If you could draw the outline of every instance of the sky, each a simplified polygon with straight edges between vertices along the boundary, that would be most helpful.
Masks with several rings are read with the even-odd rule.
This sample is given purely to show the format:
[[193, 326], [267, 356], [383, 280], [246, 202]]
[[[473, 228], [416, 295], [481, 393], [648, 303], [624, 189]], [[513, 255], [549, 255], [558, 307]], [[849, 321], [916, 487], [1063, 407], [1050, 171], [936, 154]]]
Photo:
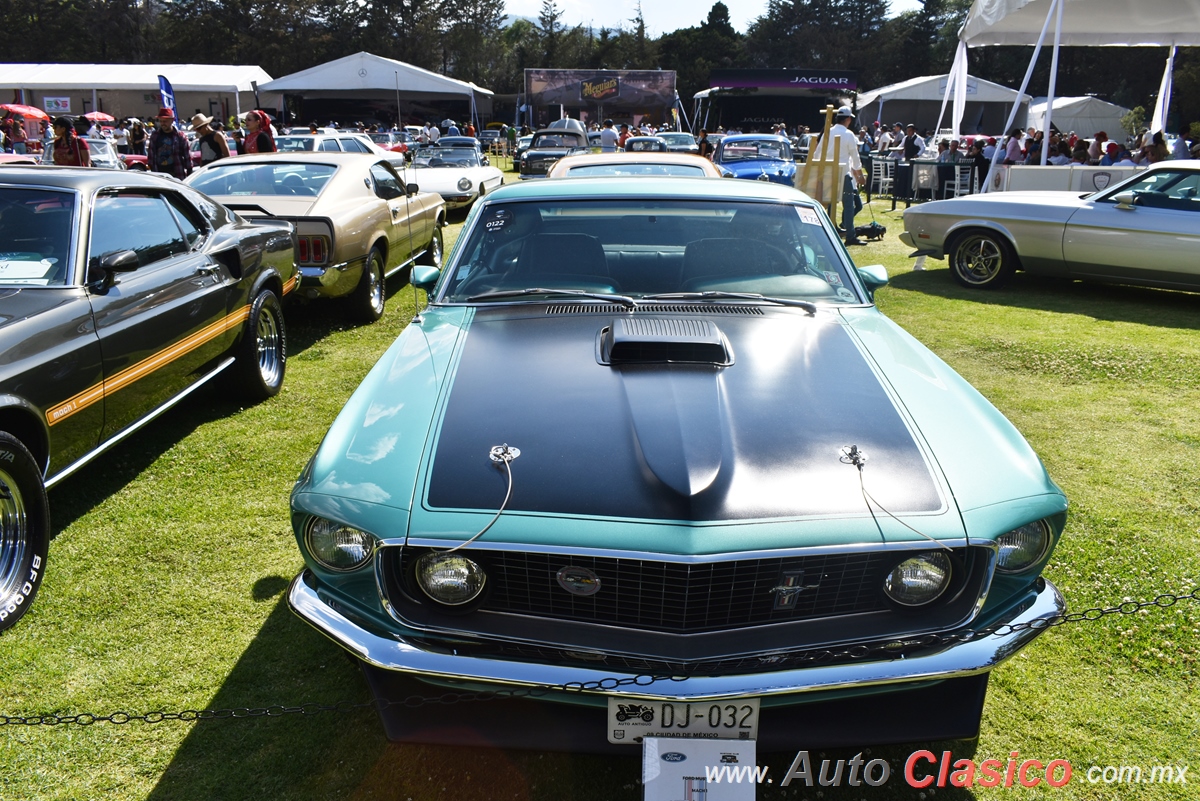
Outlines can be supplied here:
[[[637, 0], [557, 0], [557, 5], [563, 14], [563, 22], [570, 26], [582, 24], [596, 28], [632, 27], [631, 20], [636, 16]], [[678, 29], [698, 26], [706, 19], [715, 0], [642, 0], [642, 10], [649, 34], [656, 37]], [[722, 0], [729, 9], [731, 21], [736, 30], [745, 33], [751, 21], [763, 15], [767, 7], [767, 0]], [[542, 7], [542, 0], [506, 0], [506, 10], [509, 15], [536, 19]], [[890, 9], [892, 15], [921, 7], [918, 0], [891, 0]]]

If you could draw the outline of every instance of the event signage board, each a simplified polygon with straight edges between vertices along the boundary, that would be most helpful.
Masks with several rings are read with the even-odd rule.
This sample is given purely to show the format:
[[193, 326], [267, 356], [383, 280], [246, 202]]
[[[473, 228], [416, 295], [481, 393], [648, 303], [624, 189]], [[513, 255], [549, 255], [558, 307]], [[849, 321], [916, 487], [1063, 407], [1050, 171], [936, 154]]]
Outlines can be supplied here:
[[71, 112], [71, 97], [43, 97], [43, 108], [47, 113], [52, 115], [67, 114]]
[[580, 100], [584, 102], [598, 102], [620, 96], [620, 80], [617, 75], [599, 76], [591, 79], [581, 80], [580, 85]]
[[829, 93], [839, 93], [857, 90], [857, 75], [855, 71], [805, 69], [715, 69], [710, 71], [709, 86], [713, 88], [766, 88], [770, 89], [789, 88], [827, 91]]

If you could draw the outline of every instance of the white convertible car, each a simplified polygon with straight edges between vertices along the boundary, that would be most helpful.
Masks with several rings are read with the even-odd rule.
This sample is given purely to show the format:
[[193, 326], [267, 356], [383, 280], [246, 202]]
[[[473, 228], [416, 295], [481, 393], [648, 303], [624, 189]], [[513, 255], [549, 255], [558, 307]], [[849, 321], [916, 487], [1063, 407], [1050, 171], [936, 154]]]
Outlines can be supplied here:
[[409, 172], [412, 182], [418, 184], [422, 191], [439, 193], [449, 209], [469, 207], [474, 201], [499, 187], [504, 182], [502, 170], [490, 165], [477, 149], [465, 147], [434, 147], [417, 150], [410, 168], [416, 172]]
[[1197, 291], [1200, 283], [1200, 160], [1173, 160], [1162, 162], [1096, 193], [1032, 191], [977, 194], [920, 204], [905, 210], [902, 242], [916, 249], [913, 254], [949, 260], [952, 277], [965, 287], [982, 289], [1002, 287], [1018, 268], [1032, 274]]

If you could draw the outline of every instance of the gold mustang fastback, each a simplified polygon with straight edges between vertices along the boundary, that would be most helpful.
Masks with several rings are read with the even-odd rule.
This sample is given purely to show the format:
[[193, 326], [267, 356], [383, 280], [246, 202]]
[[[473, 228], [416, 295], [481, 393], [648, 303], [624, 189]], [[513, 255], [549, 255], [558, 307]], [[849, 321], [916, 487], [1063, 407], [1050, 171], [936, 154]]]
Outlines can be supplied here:
[[446, 217], [444, 200], [435, 193], [420, 192], [416, 184], [406, 184], [385, 157], [372, 154], [332, 152], [302, 152], [236, 156], [216, 162], [193, 174], [187, 182], [246, 218], [268, 217], [292, 221], [296, 231], [296, 257], [301, 276], [300, 294], [307, 297], [348, 298], [352, 316], [369, 322], [379, 319], [384, 312], [386, 278], [418, 262], [440, 267], [442, 255], [442, 228]]

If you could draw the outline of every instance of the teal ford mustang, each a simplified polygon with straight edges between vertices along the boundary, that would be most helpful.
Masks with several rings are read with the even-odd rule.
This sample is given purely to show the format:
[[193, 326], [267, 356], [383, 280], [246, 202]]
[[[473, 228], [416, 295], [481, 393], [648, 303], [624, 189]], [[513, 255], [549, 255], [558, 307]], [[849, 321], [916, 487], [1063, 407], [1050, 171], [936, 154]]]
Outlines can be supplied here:
[[626, 752], [645, 735], [754, 738], [764, 750], [977, 736], [989, 672], [1029, 642], [1064, 605], [1058, 591], [1040, 575], [1065, 524], [1067, 501], [1015, 427], [950, 368], [873, 307], [872, 294], [888, 280], [881, 267], [855, 268], [821, 207], [787, 186], [709, 179], [588, 178], [502, 187], [472, 209], [445, 271], [417, 268], [412, 281], [430, 292], [430, 305], [400, 336], [349, 401], [297, 482], [292, 498], [292, 524], [307, 567], [288, 591], [291, 609], [357, 657], [376, 696], [393, 700], [467, 690], [514, 689], [537, 697], [384, 710], [385, 729], [396, 740], [460, 744], [465, 729], [499, 746]]

